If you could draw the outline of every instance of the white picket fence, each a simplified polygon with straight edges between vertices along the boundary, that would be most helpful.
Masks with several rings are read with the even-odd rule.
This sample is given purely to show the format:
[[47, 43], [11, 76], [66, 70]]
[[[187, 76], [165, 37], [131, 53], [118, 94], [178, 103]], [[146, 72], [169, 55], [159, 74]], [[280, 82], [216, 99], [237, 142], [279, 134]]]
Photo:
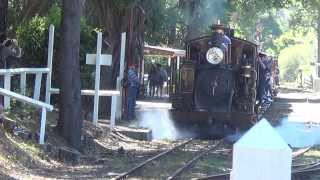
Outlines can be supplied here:
[[[10, 109], [11, 98], [13, 98], [20, 102], [27, 103], [33, 106], [41, 109], [40, 135], [39, 140], [39, 144], [44, 144], [45, 131], [46, 123], [46, 115], [48, 110], [51, 111], [53, 110], [53, 106], [50, 103], [48, 95], [50, 90], [51, 82], [52, 63], [53, 47], [54, 27], [50, 26], [49, 48], [48, 57], [48, 64], [47, 68], [27, 68], [5, 69], [0, 69], [0, 76], [4, 76], [4, 88], [0, 88], [0, 94], [4, 96], [4, 109]], [[27, 75], [35, 75], [35, 81], [34, 85], [33, 98], [27, 97], [26, 94], [26, 85]], [[11, 91], [11, 77], [15, 75], [20, 76], [20, 88], [21, 94], [16, 93]], [[41, 88], [41, 82], [43, 74], [46, 75], [46, 102], [39, 101]]]
[[[46, 114], [48, 110], [52, 112], [53, 107], [50, 103], [51, 94], [59, 94], [59, 89], [51, 87], [53, 51], [54, 39], [54, 26], [50, 24], [49, 33], [48, 53], [47, 62], [47, 68], [27, 68], [5, 69], [0, 69], [0, 76], [4, 76], [4, 88], [0, 88], [0, 94], [4, 96], [4, 108], [6, 109], [10, 108], [11, 97], [21, 102], [26, 103], [42, 109], [41, 117], [40, 134], [39, 143], [42, 144], [44, 143], [46, 120]], [[115, 119], [121, 117], [121, 101], [117, 101], [118, 97], [122, 95], [122, 89], [120, 85], [120, 81], [123, 77], [124, 63], [125, 41], [126, 37], [125, 33], [122, 34], [121, 54], [120, 63], [120, 75], [117, 79], [117, 90], [100, 90], [100, 74], [101, 66], [104, 65], [110, 66], [112, 63], [112, 55], [101, 54], [102, 40], [102, 33], [98, 33], [97, 44], [97, 50], [96, 54], [87, 54], [86, 63], [90, 65], [95, 65], [95, 88], [92, 90], [81, 90], [81, 94], [84, 95], [94, 96], [93, 119], [93, 123], [97, 126], [99, 109], [99, 100], [100, 96], [112, 96], [111, 108], [110, 127], [112, 130], [115, 125]], [[27, 75], [35, 75], [33, 98], [27, 97], [26, 94], [26, 80]], [[21, 94], [11, 91], [11, 77], [14, 75], [20, 75], [20, 86]], [[39, 101], [40, 95], [42, 75], [46, 75], [46, 83], [45, 87], [46, 89], [45, 102]]]

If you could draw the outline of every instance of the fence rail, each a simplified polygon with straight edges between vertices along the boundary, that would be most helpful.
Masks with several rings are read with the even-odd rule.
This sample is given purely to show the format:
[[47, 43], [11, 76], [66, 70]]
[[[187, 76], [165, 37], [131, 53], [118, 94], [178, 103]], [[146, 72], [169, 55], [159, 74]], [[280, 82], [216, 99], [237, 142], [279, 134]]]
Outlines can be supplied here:
[[50, 72], [50, 69], [48, 68], [17, 68], [13, 69], [0, 69], [0, 75], [11, 74], [11, 75], [24, 73], [31, 74], [42, 73], [46, 73]]
[[47, 110], [51, 111], [53, 110], [53, 106], [49, 104], [42, 102], [38, 100], [33, 99], [26, 96], [22, 95], [19, 94], [6, 89], [0, 88], [0, 94], [5, 96], [6, 97], [11, 97], [19, 101], [30, 104], [31, 105], [36, 107], [41, 108], [41, 116], [40, 133], [39, 144], [44, 144], [45, 130], [46, 120], [46, 116]]

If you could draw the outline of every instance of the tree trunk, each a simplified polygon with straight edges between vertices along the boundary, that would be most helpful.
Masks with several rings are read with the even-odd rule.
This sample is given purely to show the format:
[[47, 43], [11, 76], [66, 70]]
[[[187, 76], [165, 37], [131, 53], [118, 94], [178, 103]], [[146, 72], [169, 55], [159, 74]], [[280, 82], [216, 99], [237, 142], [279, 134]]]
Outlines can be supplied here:
[[60, 50], [59, 73], [60, 96], [59, 107], [59, 115], [58, 128], [62, 135], [67, 139], [71, 146], [77, 149], [80, 149], [81, 141], [82, 117], [80, 75], [79, 58], [80, 36], [80, 24], [81, 4], [81, 0], [63, 0], [62, 11], [61, 33]]
[[[0, 0], [0, 38], [4, 38], [6, 33], [7, 23], [7, 14], [8, 4], [8, 0]], [[0, 43], [2, 40], [3, 39], [0, 39]]]

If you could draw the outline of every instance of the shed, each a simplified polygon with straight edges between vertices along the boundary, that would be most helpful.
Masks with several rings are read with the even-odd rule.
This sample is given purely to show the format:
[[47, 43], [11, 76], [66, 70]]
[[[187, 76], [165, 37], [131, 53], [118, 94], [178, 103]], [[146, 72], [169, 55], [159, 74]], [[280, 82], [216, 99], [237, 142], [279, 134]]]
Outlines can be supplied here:
[[245, 134], [244, 134], [242, 138], [235, 143], [233, 147], [233, 168], [231, 176], [231, 180], [291, 180], [291, 174], [292, 152], [290, 148], [282, 138], [270, 124], [264, 119], [262, 119]]

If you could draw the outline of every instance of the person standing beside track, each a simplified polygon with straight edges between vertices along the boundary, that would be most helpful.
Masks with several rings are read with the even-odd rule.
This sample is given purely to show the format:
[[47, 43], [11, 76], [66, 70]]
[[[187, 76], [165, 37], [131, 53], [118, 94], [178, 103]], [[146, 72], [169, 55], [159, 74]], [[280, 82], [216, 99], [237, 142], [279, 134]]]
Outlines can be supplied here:
[[161, 64], [157, 64], [158, 68], [158, 93], [160, 93], [159, 96], [161, 99], [163, 92], [163, 88], [164, 82], [166, 82], [168, 78], [168, 76], [166, 71], [162, 66], [161, 68]]
[[270, 101], [270, 98], [268, 98], [268, 94], [271, 94], [270, 89], [270, 59], [268, 59], [267, 55], [260, 53], [258, 57], [259, 69], [259, 83], [257, 96], [260, 104], [264, 103], [266, 101]]
[[154, 64], [151, 65], [151, 70], [150, 70], [148, 75], [149, 87], [149, 95], [150, 97], [154, 97], [155, 91], [156, 86], [157, 84], [156, 80], [157, 72], [156, 68]]
[[139, 85], [139, 81], [135, 65], [134, 66], [133, 64], [129, 66], [128, 73], [128, 93], [127, 104], [128, 120], [132, 120], [135, 119], [135, 109], [137, 93]]

